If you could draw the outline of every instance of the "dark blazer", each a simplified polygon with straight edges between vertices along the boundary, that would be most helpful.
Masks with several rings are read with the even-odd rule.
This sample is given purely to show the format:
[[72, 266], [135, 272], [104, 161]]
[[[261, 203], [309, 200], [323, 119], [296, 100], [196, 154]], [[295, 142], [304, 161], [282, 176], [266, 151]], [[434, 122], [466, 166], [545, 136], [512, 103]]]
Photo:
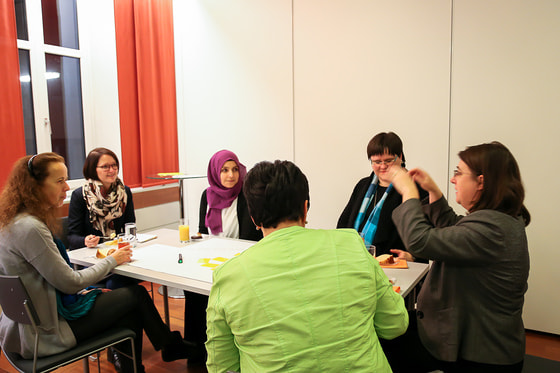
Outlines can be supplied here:
[[[257, 229], [251, 218], [248, 211], [247, 203], [242, 192], [238, 195], [237, 210], [237, 215], [239, 226], [239, 238], [247, 240], [258, 241], [263, 238], [262, 231]], [[208, 206], [206, 190], [203, 191], [201, 198], [199, 216], [199, 232], [203, 234], [208, 234], [209, 231], [205, 224], [205, 219], [207, 211], [207, 204]]]
[[[98, 236], [102, 236], [101, 232], [93, 228], [92, 224], [89, 220], [89, 212], [83, 196], [82, 186], [72, 192], [69, 208], [68, 221], [68, 232], [69, 250], [85, 247], [84, 240], [86, 236], [92, 234]], [[125, 186], [125, 190], [127, 195], [127, 204], [124, 212], [122, 216], [114, 220], [114, 226], [116, 234], [124, 233], [124, 225], [127, 223], [135, 222], [135, 216], [133, 200], [131, 191], [129, 187]], [[100, 242], [104, 242], [101, 238]]]
[[433, 260], [432, 264], [418, 297], [417, 308], [418, 333], [423, 346], [437, 359], [447, 361], [462, 359], [479, 363], [509, 365], [522, 361], [525, 354], [525, 335], [522, 314], [529, 270], [529, 259], [528, 244], [523, 220], [494, 210], [479, 210], [464, 216], [457, 215], [443, 197], [422, 208], [417, 200], [412, 199], [405, 202], [394, 211], [393, 216], [399, 231], [411, 253]]
[[[376, 246], [376, 255], [387, 254], [391, 254], [390, 249], [406, 250], [394, 224], [392, 218], [392, 213], [394, 209], [402, 203], [402, 196], [393, 188], [389, 193], [382, 207], [377, 230], [372, 244]], [[349, 201], [338, 220], [337, 228], [353, 228], [357, 216], [366, 192], [374, 177], [373, 171], [370, 176], [362, 179], [358, 182], [353, 191]], [[428, 196], [427, 192], [419, 188], [421, 200]]]

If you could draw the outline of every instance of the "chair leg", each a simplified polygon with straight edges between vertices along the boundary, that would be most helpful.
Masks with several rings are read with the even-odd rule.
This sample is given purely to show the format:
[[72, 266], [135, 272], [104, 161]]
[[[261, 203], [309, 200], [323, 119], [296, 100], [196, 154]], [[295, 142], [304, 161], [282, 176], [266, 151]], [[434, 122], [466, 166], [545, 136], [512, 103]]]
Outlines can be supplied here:
[[82, 359], [83, 365], [83, 372], [85, 373], [89, 373], [89, 357], [85, 357]]

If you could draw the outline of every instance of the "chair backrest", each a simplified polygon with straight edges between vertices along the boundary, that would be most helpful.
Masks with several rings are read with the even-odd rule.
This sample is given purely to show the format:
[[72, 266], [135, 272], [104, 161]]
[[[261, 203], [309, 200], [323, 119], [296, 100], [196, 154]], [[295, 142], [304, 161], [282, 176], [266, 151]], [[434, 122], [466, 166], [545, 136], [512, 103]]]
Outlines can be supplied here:
[[68, 217], [66, 216], [60, 218], [61, 228], [61, 233], [59, 238], [60, 238], [64, 245], [67, 250], [69, 250], [68, 230]]
[[0, 275], [0, 304], [5, 315], [12, 320], [19, 323], [31, 324], [35, 326], [39, 324], [39, 320], [30, 298], [19, 276], [10, 276]]

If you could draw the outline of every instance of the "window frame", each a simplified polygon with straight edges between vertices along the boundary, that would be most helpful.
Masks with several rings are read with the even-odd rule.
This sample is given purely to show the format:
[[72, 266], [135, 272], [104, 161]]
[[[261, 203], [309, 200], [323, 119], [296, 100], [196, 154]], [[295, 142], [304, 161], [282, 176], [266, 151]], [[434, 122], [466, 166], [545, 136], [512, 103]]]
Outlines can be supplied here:
[[[107, 89], [96, 87], [92, 77], [107, 69], [107, 65], [96, 68], [90, 60], [96, 57], [96, 62], [103, 57], [93, 55], [102, 51], [100, 45], [93, 46], [94, 50], [90, 50], [95, 32], [93, 28], [95, 21], [90, 19], [92, 8], [97, 4], [103, 3], [105, 10], [112, 9], [112, 2], [108, 0], [95, 1], [87, 0], [77, 0], [78, 43], [80, 49], [76, 49], [45, 44], [43, 34], [42, 4], [40, 0], [25, 0], [27, 22], [28, 40], [17, 39], [17, 48], [29, 51], [33, 107], [37, 152], [47, 152], [52, 150], [49, 106], [46, 74], [46, 54], [51, 54], [79, 59], [81, 85], [84, 144], [86, 152], [97, 146], [104, 146], [114, 151], [121, 160], [120, 133], [120, 127], [118, 111], [118, 96], [115, 94], [116, 104], [109, 108], [111, 113], [108, 121], [105, 115], [96, 115], [94, 111], [96, 107], [95, 99], [103, 95]], [[81, 186], [84, 182], [84, 177], [67, 181], [72, 190]], [[115, 70], [114, 79], [111, 85], [117, 86], [116, 73], [116, 48], [115, 59], [107, 62]], [[110, 20], [113, 12], [102, 21], [105, 23]], [[111, 132], [113, 138], [107, 140], [106, 132]], [[112, 38], [114, 44], [114, 18], [113, 16]], [[108, 124], [95, 125], [96, 120]], [[96, 11], [96, 16], [105, 15], [100, 11]], [[122, 167], [118, 172], [122, 180]], [[110, 48], [111, 40], [106, 40]]]

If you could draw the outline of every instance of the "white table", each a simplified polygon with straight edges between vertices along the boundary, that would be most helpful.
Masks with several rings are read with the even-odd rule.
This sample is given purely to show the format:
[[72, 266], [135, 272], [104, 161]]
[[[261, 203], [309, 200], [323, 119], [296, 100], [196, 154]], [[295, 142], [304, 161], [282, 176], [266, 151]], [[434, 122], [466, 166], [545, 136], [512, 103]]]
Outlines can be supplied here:
[[[114, 273], [171, 287], [177, 288], [201, 294], [208, 295], [212, 286], [211, 269], [207, 267], [201, 262], [199, 248], [205, 249], [203, 256], [207, 259], [220, 258], [228, 259], [254, 244], [256, 242], [223, 238], [210, 238], [206, 237], [202, 240], [193, 240], [185, 244], [180, 243], [178, 230], [160, 229], [148, 233], [156, 235], [156, 239], [138, 244], [133, 255], [137, 259], [136, 263], [120, 265], [114, 269]], [[427, 273], [429, 265], [420, 263], [408, 262], [409, 269], [383, 269], [389, 279], [395, 279], [395, 285], [400, 286], [401, 290], [400, 294], [406, 298], [415, 288], [418, 283]], [[69, 252], [70, 261], [74, 264], [85, 266], [91, 266], [99, 260], [95, 257], [96, 249], [84, 248]], [[164, 287], [164, 304], [165, 322], [169, 324], [167, 291]], [[212, 242], [220, 243], [216, 248], [206, 248]], [[178, 264], [178, 253], [182, 253], [183, 259], [183, 264]], [[224, 243], [232, 245], [230, 249], [223, 248]], [[153, 256], [155, 251], [158, 256]]]

